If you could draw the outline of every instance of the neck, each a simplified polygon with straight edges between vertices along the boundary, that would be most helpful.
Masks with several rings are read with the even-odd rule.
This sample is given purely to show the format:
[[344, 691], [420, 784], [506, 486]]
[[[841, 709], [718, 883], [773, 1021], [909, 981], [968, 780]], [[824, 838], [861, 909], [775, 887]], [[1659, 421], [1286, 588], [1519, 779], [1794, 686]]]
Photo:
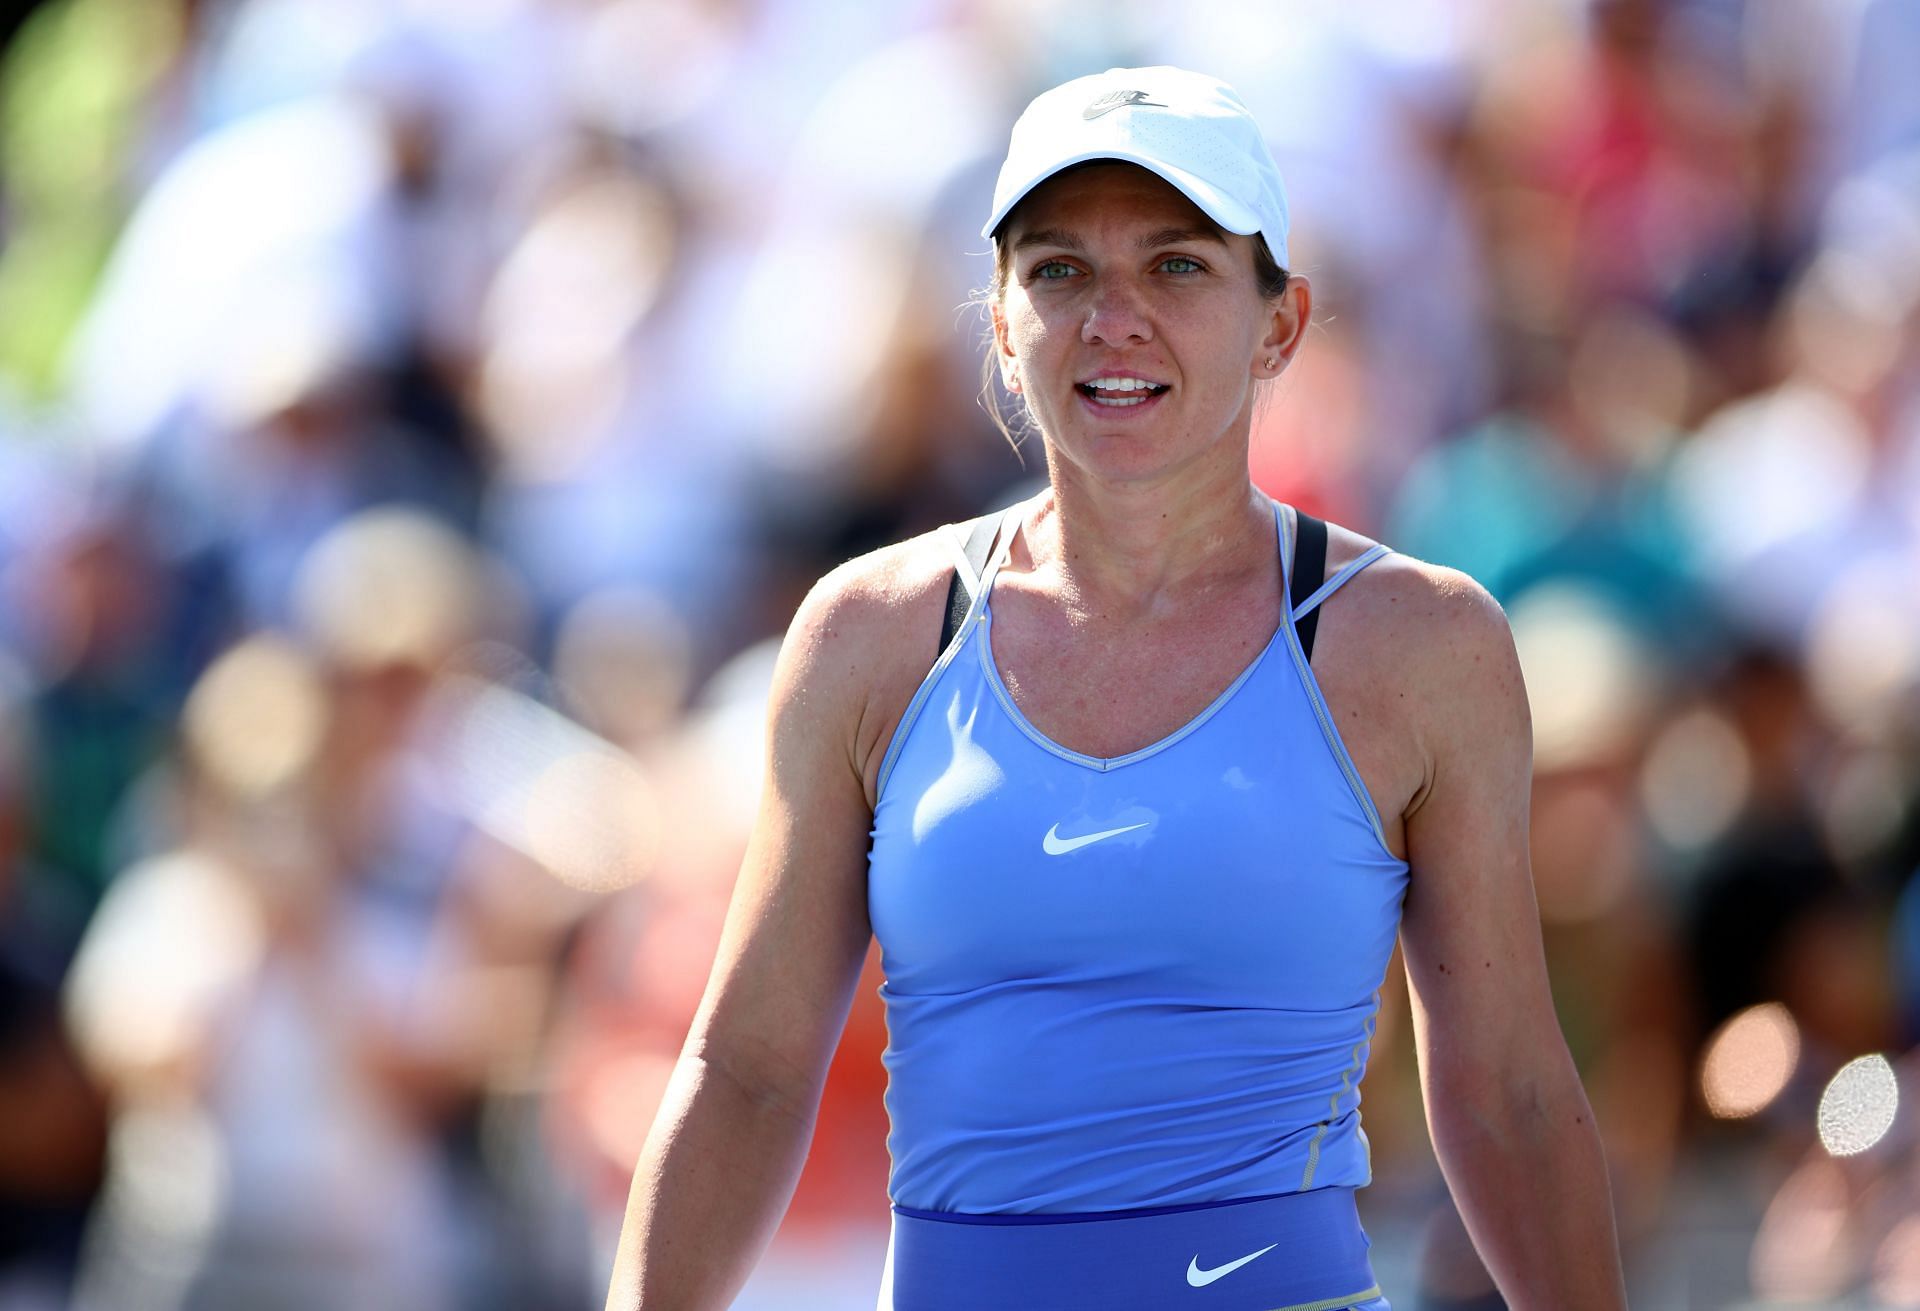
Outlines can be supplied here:
[[1276, 558], [1271, 501], [1251, 484], [1243, 464], [1230, 474], [1176, 483], [1100, 483], [1051, 461], [1051, 494], [1023, 536], [1033, 574], [1058, 578], [1063, 593], [1089, 612], [1118, 618], [1152, 616], [1178, 597], [1191, 597], [1210, 585], [1244, 577], [1251, 569], [1266, 570]]

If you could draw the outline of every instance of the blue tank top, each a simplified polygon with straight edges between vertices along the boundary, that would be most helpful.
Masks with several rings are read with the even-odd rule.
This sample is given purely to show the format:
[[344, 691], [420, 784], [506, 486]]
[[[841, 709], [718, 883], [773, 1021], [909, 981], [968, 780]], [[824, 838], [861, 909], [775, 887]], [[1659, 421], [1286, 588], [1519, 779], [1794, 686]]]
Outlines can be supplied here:
[[[1267, 647], [1203, 712], [1166, 738], [1119, 758], [1094, 758], [1059, 746], [1027, 721], [1000, 678], [992, 654], [991, 586], [1025, 507], [1010, 509], [983, 580], [955, 553], [974, 597], [965, 622], [911, 700], [881, 766], [870, 853], [868, 904], [884, 967], [892, 1201], [901, 1208], [979, 1214], [1082, 1213], [1249, 1198], [1369, 1181], [1358, 1091], [1406, 884], [1407, 865], [1388, 851], [1378, 815], [1340, 738], [1299, 644], [1294, 622], [1387, 549], [1376, 545], [1282, 618]], [[1284, 577], [1291, 578], [1291, 510], [1274, 507]]]

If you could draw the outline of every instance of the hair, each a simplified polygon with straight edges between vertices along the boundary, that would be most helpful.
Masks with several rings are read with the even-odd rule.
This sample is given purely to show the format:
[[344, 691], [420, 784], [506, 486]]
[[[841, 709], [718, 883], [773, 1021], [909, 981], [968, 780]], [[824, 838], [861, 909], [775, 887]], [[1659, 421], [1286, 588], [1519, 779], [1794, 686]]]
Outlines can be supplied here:
[[[984, 314], [986, 347], [983, 357], [979, 399], [983, 408], [1018, 455], [1031, 418], [1023, 403], [1011, 420], [1005, 412], [1002, 391], [997, 385], [997, 365], [990, 311], [1002, 301], [1011, 273], [1011, 252], [1002, 235], [1019, 207], [1015, 206], [996, 228], [992, 236], [994, 267], [990, 283], [969, 298]], [[1254, 234], [1253, 249], [1256, 280], [1260, 294], [1268, 301], [1277, 301], [1285, 292], [1292, 276], [1278, 263], [1262, 234]], [[1199, 219], [1224, 240], [1230, 234], [1203, 211]], [[1100, 159], [1076, 164], [1053, 175], [1057, 177], [1092, 165], [1116, 162]]]

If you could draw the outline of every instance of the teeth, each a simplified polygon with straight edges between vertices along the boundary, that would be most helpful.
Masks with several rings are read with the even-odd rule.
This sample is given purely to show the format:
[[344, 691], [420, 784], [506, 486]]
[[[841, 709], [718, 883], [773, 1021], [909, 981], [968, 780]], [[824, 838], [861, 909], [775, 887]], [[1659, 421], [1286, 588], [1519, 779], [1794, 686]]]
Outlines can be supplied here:
[[1167, 390], [1164, 386], [1133, 376], [1095, 378], [1079, 385], [1099, 405], [1110, 407], [1128, 407], [1143, 404], [1154, 395]]

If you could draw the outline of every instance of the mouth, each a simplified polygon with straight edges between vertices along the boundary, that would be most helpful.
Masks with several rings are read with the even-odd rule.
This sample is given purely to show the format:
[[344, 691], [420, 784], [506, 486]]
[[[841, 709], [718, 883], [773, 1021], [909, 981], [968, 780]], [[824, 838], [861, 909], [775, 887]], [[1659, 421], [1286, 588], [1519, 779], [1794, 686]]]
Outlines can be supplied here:
[[1170, 385], [1157, 383], [1132, 375], [1093, 378], [1076, 384], [1074, 389], [1092, 404], [1102, 409], [1123, 409], [1141, 407], [1170, 391]]

